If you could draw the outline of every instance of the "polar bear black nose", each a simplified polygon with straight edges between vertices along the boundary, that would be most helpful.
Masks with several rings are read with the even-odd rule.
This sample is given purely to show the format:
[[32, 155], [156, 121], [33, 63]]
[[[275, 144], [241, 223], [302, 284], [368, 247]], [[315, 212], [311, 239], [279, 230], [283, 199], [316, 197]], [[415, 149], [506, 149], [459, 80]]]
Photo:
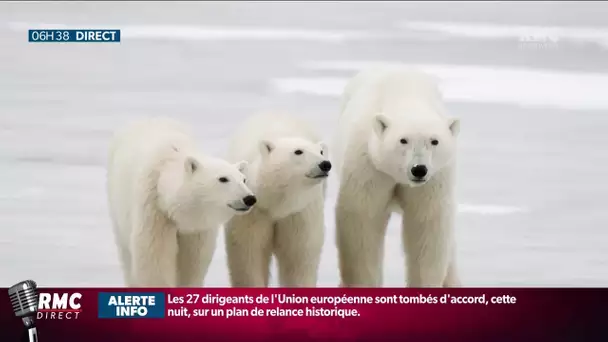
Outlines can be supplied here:
[[424, 165], [414, 165], [411, 170], [412, 175], [417, 178], [424, 178], [427, 174], [428, 170], [426, 166]]
[[332, 166], [331, 162], [330, 162], [326, 160], [324, 161], [323, 161], [318, 165], [321, 170], [325, 172], [327, 172], [331, 170]]
[[248, 206], [249, 207], [253, 206], [257, 201], [256, 197], [252, 195], [248, 195], [242, 199], [244, 204]]

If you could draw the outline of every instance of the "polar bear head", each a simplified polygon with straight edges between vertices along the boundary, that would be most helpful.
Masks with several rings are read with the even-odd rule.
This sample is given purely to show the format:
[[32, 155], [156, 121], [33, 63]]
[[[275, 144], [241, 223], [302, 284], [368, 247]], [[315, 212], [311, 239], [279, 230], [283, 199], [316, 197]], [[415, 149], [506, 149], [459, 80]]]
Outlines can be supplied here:
[[332, 167], [330, 162], [327, 157], [327, 146], [322, 142], [315, 143], [303, 138], [280, 138], [275, 140], [263, 140], [259, 143], [259, 147], [261, 158], [258, 168], [258, 176], [263, 176], [265, 180], [271, 180], [276, 184], [284, 186], [291, 185], [315, 185], [320, 183], [327, 178]]
[[378, 114], [373, 118], [373, 132], [369, 144], [369, 150], [370, 156], [376, 168], [392, 177], [399, 183], [414, 186], [423, 185], [445, 166], [453, 160], [456, 149], [456, 139], [459, 132], [459, 119], [435, 117], [414, 120]]
[[245, 161], [232, 164], [222, 159], [209, 157], [193, 156], [187, 156], [175, 166], [180, 174], [176, 174], [175, 169], [161, 174], [158, 185], [162, 203], [171, 218], [178, 223], [178, 228], [184, 231], [194, 231], [223, 224], [235, 215], [247, 213], [255, 204], [257, 200], [254, 194], [247, 185], [244, 171], [248, 165]]

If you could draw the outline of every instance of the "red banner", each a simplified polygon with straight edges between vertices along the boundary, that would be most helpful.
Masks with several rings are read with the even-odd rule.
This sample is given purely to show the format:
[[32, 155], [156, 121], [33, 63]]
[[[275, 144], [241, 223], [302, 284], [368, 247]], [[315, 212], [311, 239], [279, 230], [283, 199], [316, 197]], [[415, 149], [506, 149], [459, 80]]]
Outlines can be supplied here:
[[[179, 289], [127, 289], [119, 288], [97, 289], [52, 289], [40, 288], [36, 324], [40, 342], [63, 341], [148, 341], [275, 341], [279, 342], [310, 341], [481, 341], [485, 342], [508, 341], [608, 341], [605, 326], [608, 291], [597, 289], [351, 289], [336, 288], [292, 289], [271, 288], [263, 289], [213, 288]], [[0, 296], [0, 342], [19, 341], [24, 328], [21, 320], [15, 317], [6, 291]]]

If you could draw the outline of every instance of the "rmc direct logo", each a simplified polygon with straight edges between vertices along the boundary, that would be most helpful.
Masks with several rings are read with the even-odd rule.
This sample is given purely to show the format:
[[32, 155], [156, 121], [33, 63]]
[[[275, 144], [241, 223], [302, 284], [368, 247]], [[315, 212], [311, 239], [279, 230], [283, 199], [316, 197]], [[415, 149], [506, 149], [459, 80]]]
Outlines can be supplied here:
[[82, 294], [77, 292], [69, 293], [47, 293], [41, 292], [39, 295], [39, 301], [37, 315], [37, 319], [54, 320], [74, 320], [79, 318], [79, 315], [82, 311], [80, 302], [82, 298]]

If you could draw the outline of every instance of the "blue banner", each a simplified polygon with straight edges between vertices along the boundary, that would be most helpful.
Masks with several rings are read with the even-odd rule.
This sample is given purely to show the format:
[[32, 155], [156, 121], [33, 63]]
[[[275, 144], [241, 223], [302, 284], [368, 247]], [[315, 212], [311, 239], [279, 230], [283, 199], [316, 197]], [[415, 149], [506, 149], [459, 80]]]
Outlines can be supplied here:
[[98, 295], [98, 318], [165, 318], [165, 294], [157, 292], [144, 293], [118, 292], [100, 292]]
[[32, 29], [28, 31], [28, 42], [55, 43], [66, 43], [70, 42], [91, 43], [115, 43], [120, 42], [121, 34], [120, 30], [114, 29], [72, 29], [68, 30], [48, 29]]

